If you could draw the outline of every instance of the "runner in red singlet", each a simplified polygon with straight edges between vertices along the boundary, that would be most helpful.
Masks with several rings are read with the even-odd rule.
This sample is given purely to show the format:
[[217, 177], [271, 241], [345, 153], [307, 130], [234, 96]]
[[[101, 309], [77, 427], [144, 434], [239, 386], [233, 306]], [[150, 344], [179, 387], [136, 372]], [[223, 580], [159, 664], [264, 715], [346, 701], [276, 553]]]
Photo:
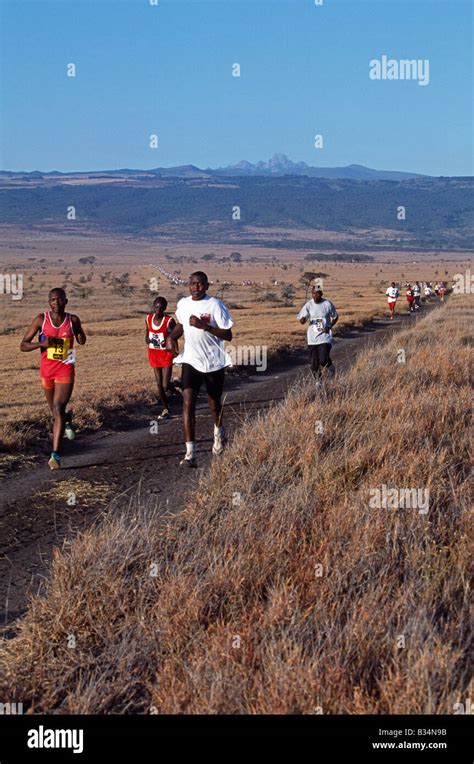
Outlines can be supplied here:
[[[68, 300], [65, 291], [61, 288], [54, 288], [49, 292], [48, 299], [50, 311], [38, 315], [31, 324], [20, 343], [20, 350], [27, 352], [40, 348], [40, 374], [47, 401], [53, 416], [53, 448], [48, 464], [51, 469], [58, 469], [60, 465], [60, 450], [63, 434], [72, 439], [74, 435], [69, 416], [65, 411], [73, 390], [75, 374], [74, 338], [81, 345], [85, 345], [86, 339], [79, 317], [65, 312]], [[39, 334], [38, 341], [32, 341], [36, 334]]]
[[153, 301], [153, 312], [147, 315], [145, 340], [147, 344], [149, 364], [153, 368], [157, 384], [159, 397], [164, 408], [158, 419], [165, 419], [170, 417], [169, 407], [166, 393], [169, 389], [172, 371], [173, 353], [166, 349], [166, 339], [177, 324], [172, 317], [165, 315], [167, 300], [160, 296]]

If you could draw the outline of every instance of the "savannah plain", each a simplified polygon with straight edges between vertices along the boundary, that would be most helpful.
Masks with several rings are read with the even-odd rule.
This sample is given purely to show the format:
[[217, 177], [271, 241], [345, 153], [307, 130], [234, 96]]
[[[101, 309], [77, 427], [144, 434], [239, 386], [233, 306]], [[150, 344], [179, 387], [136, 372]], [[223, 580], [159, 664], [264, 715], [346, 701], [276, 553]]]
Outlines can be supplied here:
[[[132, 237], [102, 235], [92, 232], [70, 234], [44, 231], [26, 232], [5, 225], [1, 250], [1, 273], [23, 273], [23, 298], [15, 301], [10, 294], [0, 294], [0, 339], [3, 360], [0, 372], [0, 429], [4, 450], [23, 451], [49, 421], [39, 377], [39, 353], [20, 353], [20, 339], [35, 315], [48, 309], [47, 296], [51, 287], [64, 286], [69, 299], [68, 310], [79, 315], [89, 339], [85, 347], [77, 348], [77, 373], [72, 405], [78, 428], [99, 429], [104, 413], [119, 409], [124, 401], [150, 401], [150, 411], [157, 410], [154, 377], [148, 365], [144, 335], [145, 317], [157, 293], [168, 299], [168, 313], [173, 313], [179, 297], [189, 294], [186, 284], [173, 284], [158, 268], [185, 280], [193, 270], [204, 270], [212, 283], [209, 292], [227, 302], [235, 322], [233, 348], [248, 346], [265, 347], [269, 359], [305, 348], [305, 330], [296, 319], [296, 314], [310, 294], [309, 274], [318, 274], [326, 296], [335, 303], [340, 315], [335, 337], [349, 327], [360, 327], [387, 314], [385, 291], [390, 282], [445, 281], [449, 287], [456, 273], [465, 271], [470, 262], [456, 253], [431, 253], [415, 254], [377, 253], [373, 263], [339, 262], [328, 260], [306, 261], [304, 252], [279, 251], [261, 247], [175, 243], [172, 237], [159, 243]], [[406, 313], [406, 302], [402, 288], [397, 311]], [[238, 250], [240, 262], [229, 258]]]

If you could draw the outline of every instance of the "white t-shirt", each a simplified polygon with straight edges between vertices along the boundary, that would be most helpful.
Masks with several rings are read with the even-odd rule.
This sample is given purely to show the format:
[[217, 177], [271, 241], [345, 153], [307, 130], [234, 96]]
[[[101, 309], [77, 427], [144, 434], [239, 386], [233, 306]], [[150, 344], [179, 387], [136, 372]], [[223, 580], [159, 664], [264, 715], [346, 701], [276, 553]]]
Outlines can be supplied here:
[[234, 324], [228, 309], [222, 301], [207, 294], [199, 300], [193, 300], [191, 296], [179, 300], [176, 311], [177, 322], [183, 325], [184, 335], [184, 347], [182, 352], [174, 359], [173, 363], [180, 364], [187, 363], [199, 371], [205, 373], [216, 371], [227, 366], [232, 366], [231, 356], [225, 351], [224, 342], [205, 330], [190, 326], [189, 319], [193, 315], [209, 322], [210, 326], [226, 329], [230, 329]]
[[309, 319], [309, 324], [307, 332], [307, 341], [308, 345], [315, 345], [327, 343], [332, 344], [331, 320], [338, 317], [337, 311], [331, 301], [324, 299], [318, 304], [312, 298], [302, 308], [297, 317], [298, 319], [305, 318]]
[[413, 287], [413, 292], [414, 296], [419, 296], [421, 292], [421, 289], [419, 285], [415, 284]]
[[398, 288], [394, 287], [388, 287], [386, 291], [387, 299], [388, 297], [388, 302], [396, 302], [398, 298], [399, 294], [399, 292]]

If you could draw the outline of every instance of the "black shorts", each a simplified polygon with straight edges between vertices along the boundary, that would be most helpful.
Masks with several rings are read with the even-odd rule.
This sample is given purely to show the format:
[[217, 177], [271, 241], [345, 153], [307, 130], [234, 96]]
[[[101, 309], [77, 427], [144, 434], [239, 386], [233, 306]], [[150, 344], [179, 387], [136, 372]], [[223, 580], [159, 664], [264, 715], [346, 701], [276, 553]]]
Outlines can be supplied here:
[[330, 357], [331, 347], [332, 347], [330, 343], [320, 343], [322, 344], [308, 346], [310, 361], [310, 365], [313, 373], [320, 374], [321, 367], [332, 367], [332, 361]]
[[216, 400], [220, 400], [223, 389], [225, 374], [224, 368], [211, 372], [201, 372], [197, 370], [190, 364], [182, 363], [182, 386], [183, 390], [190, 388], [199, 393], [202, 382], [205, 382], [207, 395]]

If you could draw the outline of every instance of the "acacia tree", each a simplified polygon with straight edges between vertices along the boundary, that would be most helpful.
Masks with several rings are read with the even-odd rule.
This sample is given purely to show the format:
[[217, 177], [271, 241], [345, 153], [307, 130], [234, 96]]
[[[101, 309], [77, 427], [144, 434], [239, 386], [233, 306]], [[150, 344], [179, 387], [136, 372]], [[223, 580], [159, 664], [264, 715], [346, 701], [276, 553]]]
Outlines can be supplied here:
[[224, 298], [224, 292], [231, 288], [231, 284], [228, 282], [222, 282], [218, 290], [218, 294], [220, 291], [220, 299], [223, 300]]
[[281, 297], [283, 298], [285, 307], [289, 307], [293, 305], [293, 299], [295, 295], [295, 290], [292, 284], [288, 284], [283, 286], [281, 290]]

